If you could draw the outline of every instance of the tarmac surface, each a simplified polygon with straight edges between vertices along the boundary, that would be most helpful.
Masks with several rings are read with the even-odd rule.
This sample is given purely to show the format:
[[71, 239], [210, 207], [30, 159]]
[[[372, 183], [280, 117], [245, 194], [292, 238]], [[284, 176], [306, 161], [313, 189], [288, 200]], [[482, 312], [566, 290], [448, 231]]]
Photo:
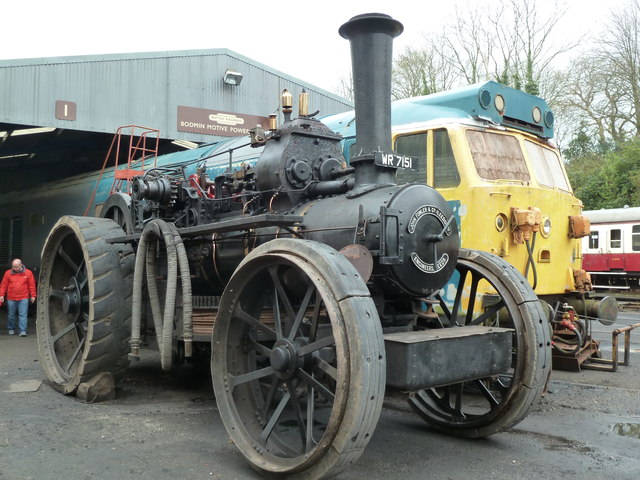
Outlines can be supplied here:
[[[46, 382], [39, 361], [32, 318], [28, 337], [8, 336], [5, 328], [6, 312], [3, 308], [0, 316], [0, 480], [39, 479], [209, 479], [242, 480], [263, 478], [252, 469], [229, 439], [219, 416], [208, 373], [187, 366], [174, 369], [171, 374], [163, 373], [155, 352], [144, 352], [142, 361], [132, 366], [120, 383], [117, 400], [88, 405], [74, 397], [60, 395]], [[359, 480], [386, 479], [464, 479], [555, 480], [560, 478], [637, 480], [640, 476], [640, 328], [632, 331], [630, 364], [614, 373], [585, 370], [579, 372], [553, 371], [549, 391], [526, 419], [514, 428], [482, 440], [467, 440], [442, 435], [431, 430], [397, 398], [387, 398], [377, 429], [362, 457], [338, 478]], [[615, 328], [640, 322], [639, 313], [621, 313], [620, 322], [608, 328], [594, 323], [595, 338], [602, 339], [601, 349], [604, 357], [611, 356], [611, 331]]]

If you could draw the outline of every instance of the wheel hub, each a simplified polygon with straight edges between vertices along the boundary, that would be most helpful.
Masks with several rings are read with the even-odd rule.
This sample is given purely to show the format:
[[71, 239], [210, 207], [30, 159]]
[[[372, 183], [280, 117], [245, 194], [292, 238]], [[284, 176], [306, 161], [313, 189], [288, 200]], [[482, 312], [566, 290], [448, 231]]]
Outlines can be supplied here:
[[297, 365], [297, 350], [296, 345], [286, 340], [281, 340], [277, 342], [270, 355], [270, 360], [272, 368], [274, 369], [280, 378], [287, 379], [292, 377], [295, 372]]
[[70, 285], [63, 288], [64, 294], [62, 297], [62, 308], [64, 313], [69, 314], [75, 315], [79, 311], [81, 297], [78, 284], [74, 276], [70, 281]]

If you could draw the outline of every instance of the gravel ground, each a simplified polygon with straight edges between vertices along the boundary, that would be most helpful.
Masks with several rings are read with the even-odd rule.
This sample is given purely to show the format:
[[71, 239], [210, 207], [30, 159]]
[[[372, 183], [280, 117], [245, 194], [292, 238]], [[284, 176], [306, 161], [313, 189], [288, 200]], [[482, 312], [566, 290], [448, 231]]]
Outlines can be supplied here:
[[[27, 338], [9, 337], [3, 329], [0, 336], [0, 480], [36, 479], [211, 479], [241, 480], [263, 478], [253, 471], [229, 439], [218, 414], [208, 373], [181, 366], [169, 374], [162, 373], [156, 353], [146, 351], [141, 362], [132, 366], [120, 383], [117, 400], [95, 404], [86, 404], [56, 392], [46, 383], [38, 359], [36, 337], [31, 333]], [[595, 479], [611, 478], [637, 480], [640, 475], [640, 333], [636, 330], [632, 336], [631, 365], [613, 373], [589, 371], [573, 372], [554, 371], [548, 392], [525, 420], [511, 430], [480, 440], [457, 439], [433, 432], [396, 397], [388, 397], [377, 429], [363, 457], [340, 477], [344, 479], [470, 479], [539, 480], [565, 478]], [[610, 327], [603, 327], [595, 333], [603, 339], [603, 355], [610, 355]], [[640, 313], [623, 317], [621, 325], [640, 322]]]

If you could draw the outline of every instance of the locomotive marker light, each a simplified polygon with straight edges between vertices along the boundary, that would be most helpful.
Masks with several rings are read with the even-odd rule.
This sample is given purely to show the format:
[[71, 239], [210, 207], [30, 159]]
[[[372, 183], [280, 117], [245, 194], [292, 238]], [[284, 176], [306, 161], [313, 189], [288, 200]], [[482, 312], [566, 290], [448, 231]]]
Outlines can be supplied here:
[[542, 115], [541, 111], [539, 107], [535, 106], [532, 110], [532, 117], [534, 122], [536, 123], [540, 123], [542, 120]]
[[499, 94], [498, 93], [495, 97], [494, 104], [496, 108], [496, 109], [500, 115], [504, 115], [506, 106], [505, 104], [505, 100], [503, 96]]

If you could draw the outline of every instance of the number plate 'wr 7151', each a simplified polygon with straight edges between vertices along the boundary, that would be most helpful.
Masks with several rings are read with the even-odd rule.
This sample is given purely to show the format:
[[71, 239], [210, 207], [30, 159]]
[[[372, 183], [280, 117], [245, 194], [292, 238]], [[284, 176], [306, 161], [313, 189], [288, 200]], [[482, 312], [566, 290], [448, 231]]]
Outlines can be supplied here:
[[374, 152], [374, 160], [375, 164], [380, 166], [397, 168], [410, 169], [417, 169], [418, 162], [418, 158], [390, 153], [380, 152]]

